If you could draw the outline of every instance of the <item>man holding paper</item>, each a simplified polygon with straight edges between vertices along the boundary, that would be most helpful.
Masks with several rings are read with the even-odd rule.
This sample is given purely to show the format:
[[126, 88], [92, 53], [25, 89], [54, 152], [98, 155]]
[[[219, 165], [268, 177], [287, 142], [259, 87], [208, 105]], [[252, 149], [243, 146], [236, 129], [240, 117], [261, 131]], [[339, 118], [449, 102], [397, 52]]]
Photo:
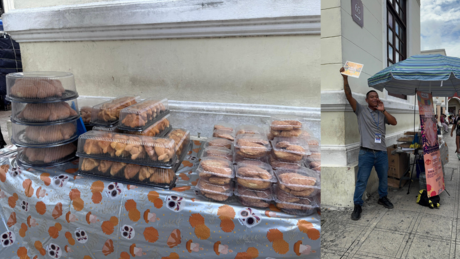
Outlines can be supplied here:
[[[388, 163], [387, 148], [385, 142], [386, 124], [397, 125], [397, 120], [389, 113], [385, 109], [383, 102], [379, 100], [378, 92], [371, 90], [366, 95], [366, 99], [367, 105], [361, 105], [354, 99], [348, 81], [348, 76], [342, 73], [344, 84], [344, 90], [346, 97], [358, 119], [358, 124], [361, 137], [361, 146], [359, 156], [358, 172], [354, 196], [354, 210], [351, 216], [351, 220], [359, 220], [361, 216], [363, 201], [362, 197], [366, 188], [372, 168], [375, 167], [379, 180], [379, 186], [378, 190], [379, 196], [378, 204], [383, 205], [385, 208], [392, 209], [393, 205], [387, 197], [388, 179], [388, 171], [389, 167]], [[346, 70], [342, 67], [340, 70], [341, 73]]]

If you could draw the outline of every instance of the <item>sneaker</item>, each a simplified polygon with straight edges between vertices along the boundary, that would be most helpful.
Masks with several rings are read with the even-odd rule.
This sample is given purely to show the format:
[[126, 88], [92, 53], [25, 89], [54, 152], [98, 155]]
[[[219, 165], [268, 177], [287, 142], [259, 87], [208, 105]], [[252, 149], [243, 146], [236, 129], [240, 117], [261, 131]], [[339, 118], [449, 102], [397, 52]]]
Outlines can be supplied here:
[[387, 197], [386, 195], [385, 197], [383, 197], [378, 200], [378, 204], [383, 205], [385, 208], [392, 209], [395, 207], [393, 205]]
[[359, 220], [361, 216], [362, 210], [361, 206], [355, 204], [354, 207], [354, 209], [351, 216], [351, 219], [357, 221], [355, 220]]

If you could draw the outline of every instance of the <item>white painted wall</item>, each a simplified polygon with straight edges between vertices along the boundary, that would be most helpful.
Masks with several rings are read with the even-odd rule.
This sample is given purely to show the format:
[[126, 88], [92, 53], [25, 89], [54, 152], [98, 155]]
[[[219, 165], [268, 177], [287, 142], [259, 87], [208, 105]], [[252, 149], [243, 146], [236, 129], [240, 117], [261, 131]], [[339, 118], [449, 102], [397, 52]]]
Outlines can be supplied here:
[[[15, 9], [40, 8], [38, 7], [51, 7], [69, 5], [84, 4], [95, 3], [93, 4], [102, 3], [113, 3], [128, 2], [132, 2], [132, 0], [13, 0]], [[149, 0], [149, 2], [168, 2], [173, 1], [175, 0]]]
[[421, 54], [425, 55], [434, 54], [440, 54], [446, 56], [446, 52], [445, 49], [436, 49], [432, 50], [427, 50], [421, 51]]

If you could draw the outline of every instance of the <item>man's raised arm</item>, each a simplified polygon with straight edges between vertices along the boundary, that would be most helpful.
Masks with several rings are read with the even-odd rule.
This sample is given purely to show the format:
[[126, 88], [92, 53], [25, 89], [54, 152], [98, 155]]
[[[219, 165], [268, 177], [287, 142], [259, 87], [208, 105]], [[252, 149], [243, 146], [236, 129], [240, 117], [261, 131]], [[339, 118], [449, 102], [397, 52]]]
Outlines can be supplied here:
[[[344, 91], [347, 99], [351, 106], [354, 112], [355, 110], [356, 112], [357, 105], [357, 101], [353, 98], [351, 89], [350, 88], [348, 81], [348, 76], [342, 74], [344, 85]], [[340, 70], [340, 72], [344, 72], [346, 70], [342, 67]]]

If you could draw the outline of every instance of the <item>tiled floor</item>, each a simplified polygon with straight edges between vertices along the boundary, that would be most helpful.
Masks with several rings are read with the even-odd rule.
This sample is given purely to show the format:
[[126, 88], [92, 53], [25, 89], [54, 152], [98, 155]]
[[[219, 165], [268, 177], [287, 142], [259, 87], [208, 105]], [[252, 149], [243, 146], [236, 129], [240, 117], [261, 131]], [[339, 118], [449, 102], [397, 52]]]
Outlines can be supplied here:
[[362, 218], [358, 221], [350, 220], [351, 210], [343, 211], [322, 210], [322, 251], [321, 258], [341, 259], [348, 258], [380, 258], [384, 259], [405, 258], [430, 258], [460, 259], [460, 239], [459, 208], [460, 202], [459, 195], [460, 179], [459, 175], [460, 163], [456, 158], [454, 138], [447, 134], [444, 136], [449, 147], [449, 154], [450, 162], [445, 166], [446, 186], [450, 196], [445, 192], [441, 194], [441, 209], [430, 209], [416, 204], [416, 196], [420, 187], [417, 180], [412, 183], [409, 196], [407, 193], [408, 185], [399, 190], [395, 189], [389, 189], [389, 197], [395, 206], [391, 211], [377, 204], [378, 194], [373, 194], [363, 207]]

